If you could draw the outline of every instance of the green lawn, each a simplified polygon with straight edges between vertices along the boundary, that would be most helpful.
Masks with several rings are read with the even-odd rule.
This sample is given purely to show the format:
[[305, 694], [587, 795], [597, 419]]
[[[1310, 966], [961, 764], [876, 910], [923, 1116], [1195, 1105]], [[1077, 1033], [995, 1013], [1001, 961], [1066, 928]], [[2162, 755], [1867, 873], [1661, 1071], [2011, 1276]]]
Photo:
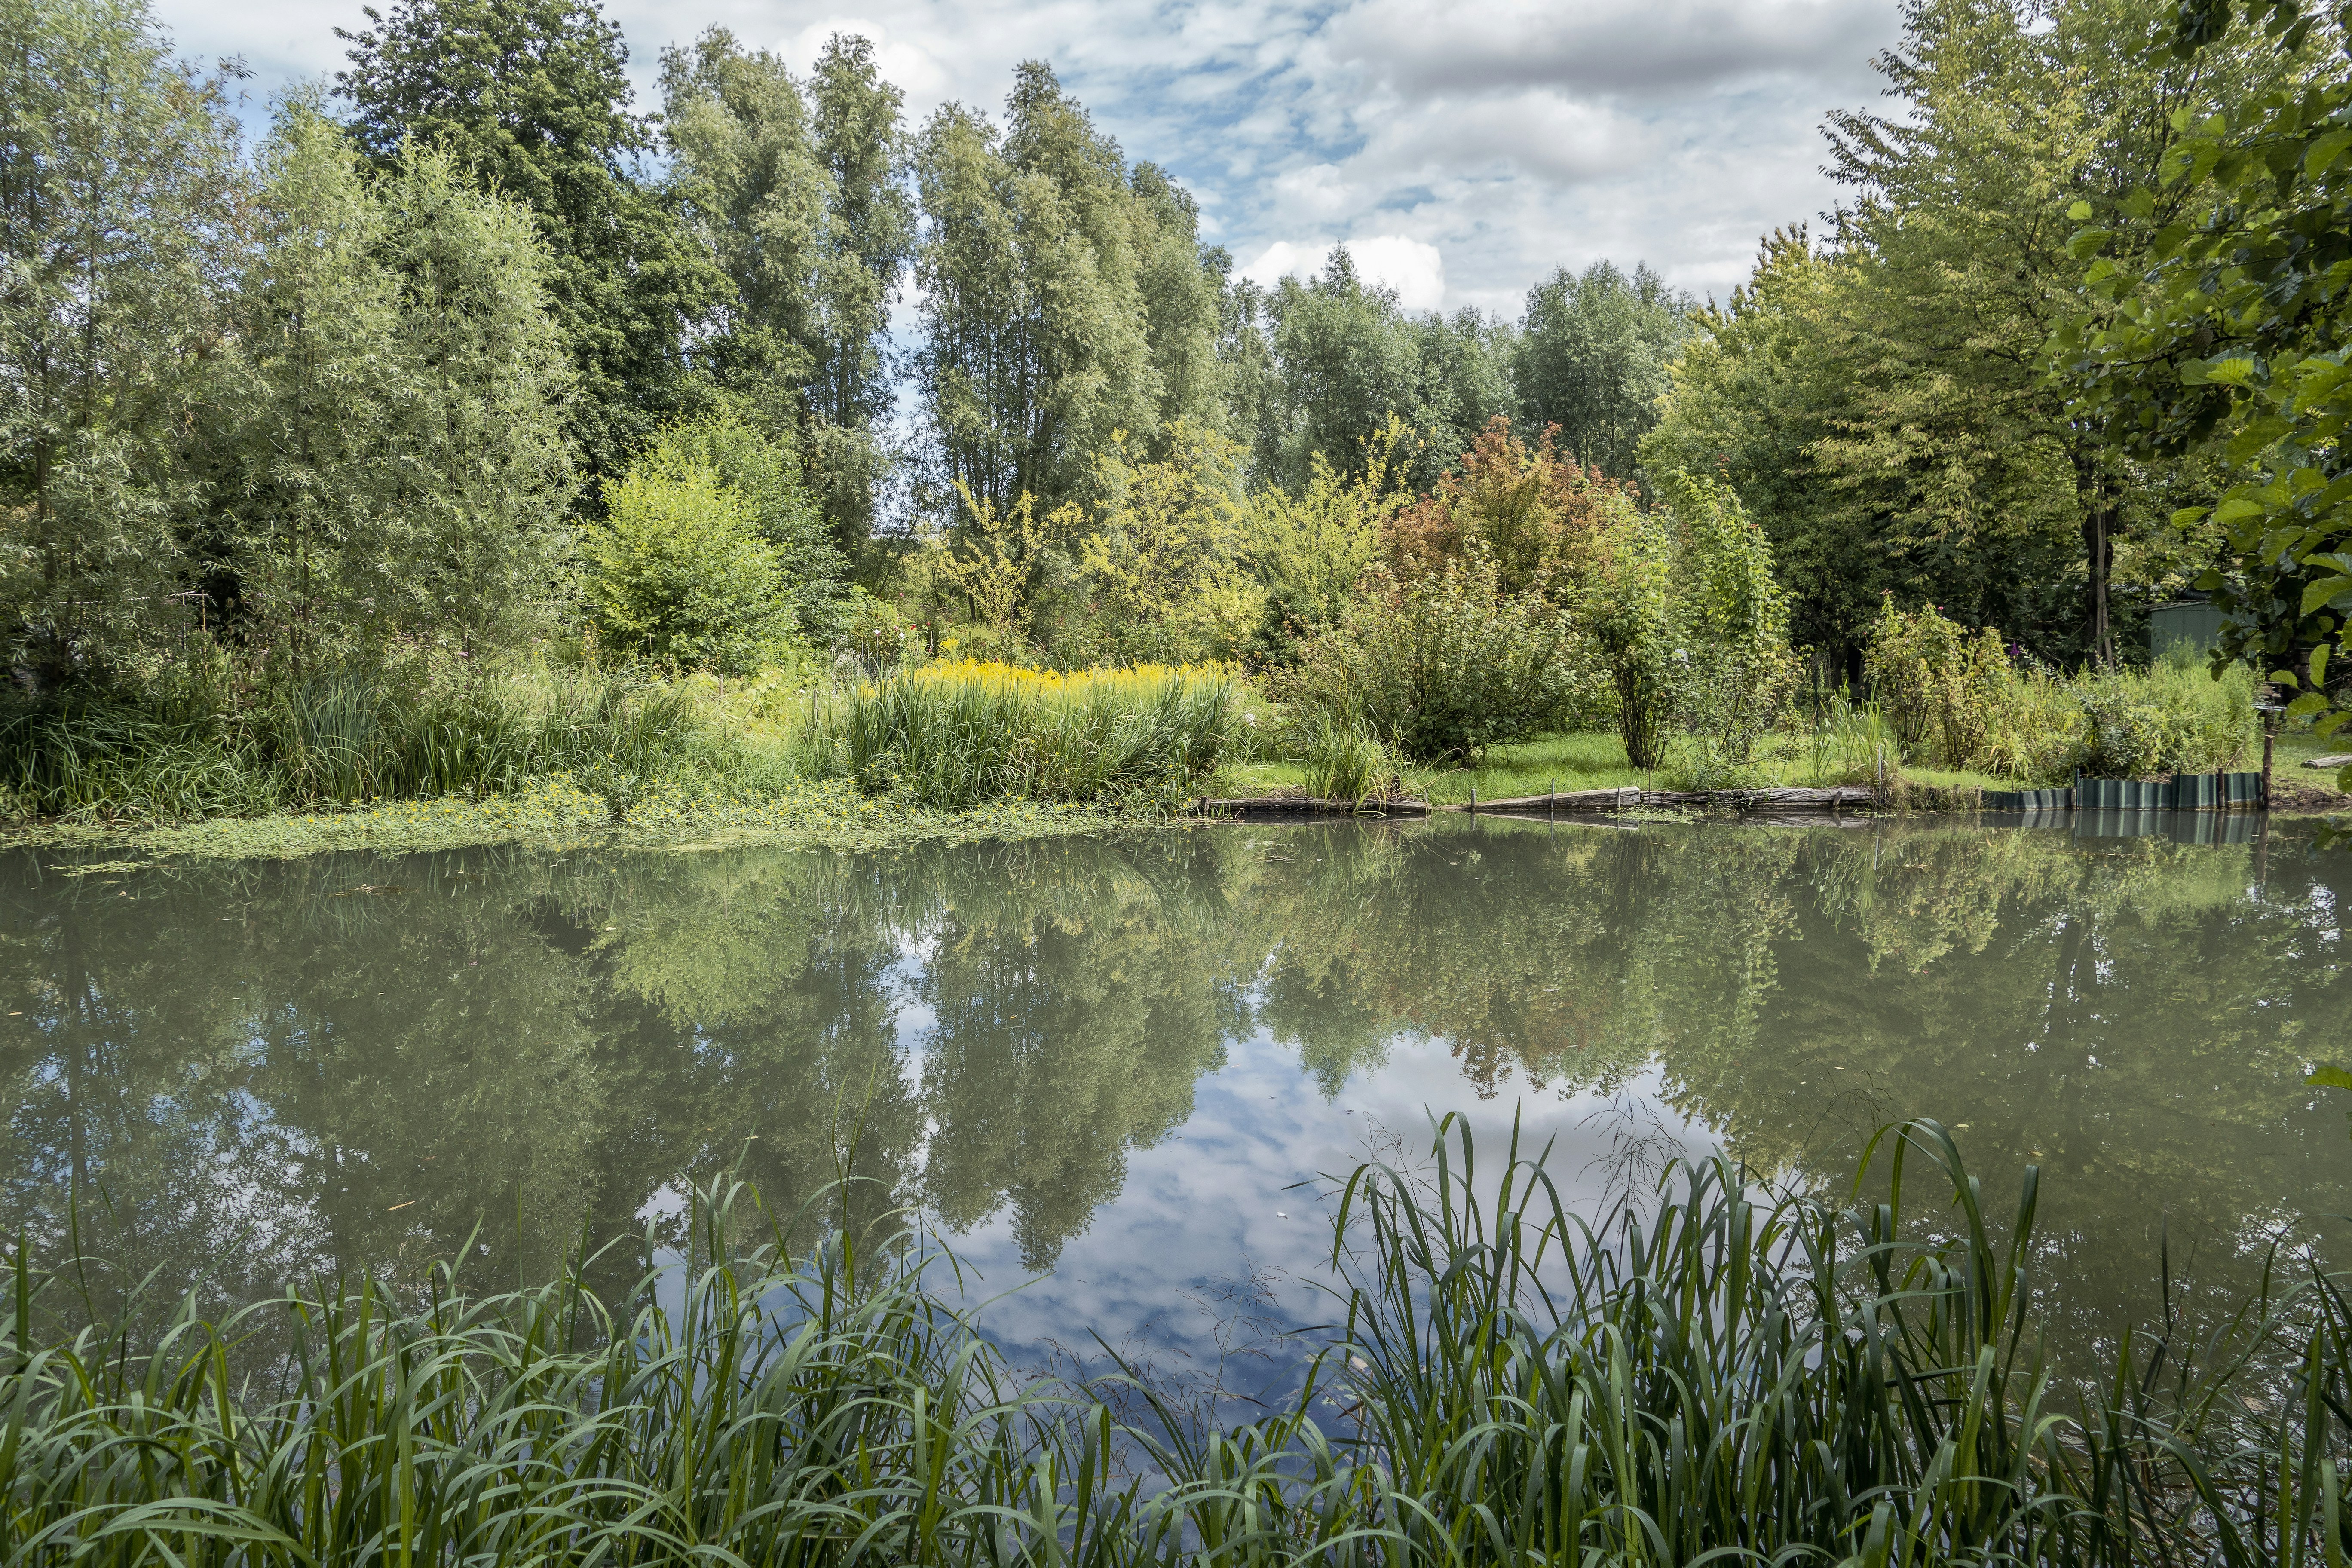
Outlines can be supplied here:
[[[1490, 747], [1476, 772], [1461, 767], [1407, 770], [1406, 782], [1409, 793], [1435, 804], [1466, 803], [1474, 784], [1481, 800], [1546, 793], [1556, 785], [1558, 792], [1643, 785], [1646, 780], [1628, 764], [1621, 740], [1613, 733], [1590, 732], [1543, 737], [1522, 745]], [[1233, 795], [1244, 796], [1298, 786], [1302, 773], [1297, 765], [1286, 763], [1264, 763], [1232, 768], [1227, 774]]]

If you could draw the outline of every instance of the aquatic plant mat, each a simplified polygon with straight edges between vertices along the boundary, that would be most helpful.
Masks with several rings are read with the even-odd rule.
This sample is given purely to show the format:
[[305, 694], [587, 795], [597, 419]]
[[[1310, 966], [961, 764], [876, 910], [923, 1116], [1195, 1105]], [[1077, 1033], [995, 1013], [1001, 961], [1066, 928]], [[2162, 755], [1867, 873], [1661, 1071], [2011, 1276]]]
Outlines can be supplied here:
[[[1302, 1340], [1294, 1395], [1248, 1418], [1171, 1408], [1138, 1382], [1023, 1382], [960, 1313], [954, 1259], [919, 1229], [877, 1243], [838, 1189], [787, 1218], [722, 1179], [696, 1193], [685, 1249], [582, 1258], [551, 1283], [491, 1293], [447, 1258], [406, 1282], [321, 1281], [206, 1321], [194, 1305], [154, 1300], [94, 1258], [14, 1258], [0, 1466], [8, 1561], [104, 1564], [549, 1563], [2326, 1563], [2344, 1562], [2352, 1313], [2336, 1278], [2282, 1258], [2270, 1288], [2199, 1343], [2168, 1330], [2166, 1281], [2148, 1281], [2149, 1328], [2116, 1344], [2107, 1379], [2062, 1387], [2037, 1359], [2044, 1314], [2030, 1272], [2038, 1177], [2029, 1167], [2013, 1216], [1987, 1215], [1950, 1136], [1927, 1121], [1884, 1131], [1865, 1156], [1868, 1200], [1849, 1206], [1757, 1190], [1726, 1163], [1671, 1167], [1661, 1185], [1591, 1225], [1566, 1210], [1548, 1172], [1515, 1147], [1488, 1167], [1448, 1117], [1424, 1166], [1361, 1165], [1329, 1190], [1331, 1326]], [[637, 1282], [599, 1294], [617, 1260]]]

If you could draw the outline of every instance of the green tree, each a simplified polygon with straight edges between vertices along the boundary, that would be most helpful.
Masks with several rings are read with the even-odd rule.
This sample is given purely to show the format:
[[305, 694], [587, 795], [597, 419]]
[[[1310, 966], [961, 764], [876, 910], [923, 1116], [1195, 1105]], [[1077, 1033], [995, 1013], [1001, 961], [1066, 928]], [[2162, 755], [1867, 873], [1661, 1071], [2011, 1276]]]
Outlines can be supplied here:
[[284, 103], [258, 160], [253, 211], [255, 250], [234, 308], [238, 353], [223, 358], [215, 384], [216, 409], [235, 410], [212, 430], [222, 445], [214, 490], [218, 536], [198, 545], [212, 556], [224, 608], [239, 612], [248, 640], [284, 655], [299, 673], [352, 642], [374, 641], [399, 623], [413, 518], [389, 502], [387, 445], [414, 389], [401, 350], [401, 279], [383, 260], [390, 216], [344, 135], [308, 98]]
[[399, 280], [397, 352], [407, 379], [388, 433], [384, 462], [387, 513], [401, 516], [408, 540], [396, 568], [404, 626], [419, 637], [478, 653], [510, 640], [548, 609], [558, 590], [557, 564], [567, 552], [562, 520], [576, 489], [572, 454], [563, 428], [571, 375], [542, 281], [547, 254], [529, 214], [517, 205], [476, 190], [448, 154], [411, 149], [378, 187], [387, 210], [382, 258]]
[[1775, 236], [1748, 289], [1726, 310], [1703, 314], [1652, 452], [1654, 462], [1711, 470], [1721, 457], [1790, 566], [1801, 634], [1825, 647], [1857, 647], [1881, 587], [1911, 603], [1941, 603], [1972, 624], [1998, 626], [2053, 660], [2115, 657], [2126, 626], [2156, 594], [2183, 585], [2198, 540], [2171, 527], [2170, 515], [2207, 482], [2198, 467], [2119, 455], [2047, 379], [2051, 331], [2080, 311], [2079, 267], [2065, 254], [2076, 200], [2106, 211], [2158, 168], [2172, 138], [2171, 113], [2252, 91], [2271, 67], [2236, 51], [2192, 64], [2149, 57], [2144, 44], [2170, 10], [2157, 0], [2070, 0], [2054, 6], [1919, 0], [1906, 8], [1904, 42], [1881, 61], [1898, 108], [1831, 117], [1831, 169], [1853, 192], [1827, 254], [1813, 254], [1801, 234]]
[[1273, 395], [1263, 400], [1254, 439], [1259, 477], [1294, 489], [1306, 483], [1318, 452], [1352, 479], [1363, 473], [1368, 447], [1393, 417], [1402, 419], [1420, 441], [1403, 463], [1408, 482], [1417, 489], [1431, 489], [1454, 455], [1465, 450], [1494, 416], [1509, 413], [1509, 332], [1469, 311], [1415, 316], [1403, 310], [1394, 290], [1363, 282], [1344, 246], [1332, 252], [1320, 274], [1305, 283], [1286, 277], [1265, 298], [1265, 353], [1274, 374]]
[[0, 11], [0, 512], [9, 520], [0, 554], [0, 635], [13, 661], [50, 683], [112, 665], [176, 618], [169, 595], [182, 588], [177, 528], [194, 501], [181, 463], [183, 436], [199, 413], [200, 366], [221, 350], [236, 207], [243, 184], [232, 117], [220, 86], [178, 68], [149, 9], [133, 0], [8, 0]]
[[1867, 517], [1856, 510], [1824, 505], [1830, 481], [1817, 448], [1837, 422], [1852, 417], [1852, 385], [1838, 371], [1832, 346], [1839, 281], [1836, 258], [1815, 247], [1802, 225], [1767, 236], [1750, 277], [1719, 306], [1711, 301], [1692, 313], [1692, 333], [1674, 364], [1659, 425], [1640, 444], [1645, 468], [1719, 474], [1741, 496], [1770, 539], [1791, 600], [1792, 630], [1797, 640], [1840, 658], [1861, 647], [1882, 593], [1895, 584], [1896, 570]]
[[1605, 259], [1575, 275], [1563, 267], [1530, 290], [1512, 363], [1520, 410], [1536, 429], [1556, 424], [1563, 451], [1616, 479], [1632, 479], [1638, 461], [1639, 442], [1657, 421], [1657, 404], [1669, 389], [1668, 368], [1688, 333], [1695, 302], [1641, 262], [1629, 276]]
[[[2091, 310], [2059, 333], [2063, 381], [2079, 414], [2126, 452], [2163, 458], [2220, 439], [2229, 489], [2210, 516], [2227, 533], [2224, 554], [2200, 580], [2230, 614], [2217, 659], [2245, 658], [2270, 678], [2305, 688], [2289, 706], [2331, 732], [2341, 725], [2341, 673], [2328, 674], [2352, 607], [2352, 467], [2345, 450], [2352, 404], [2345, 361], [2352, 248], [2352, 101], [2341, 58], [2326, 66], [2309, 42], [2314, 16], [2297, 4], [2251, 0], [2245, 14], [2263, 27], [2232, 30], [2232, 5], [2199, 0], [2180, 7], [2172, 52], [2192, 63], [2235, 47], [2270, 57], [2273, 74], [2309, 85], [2238, 97], [2204, 117], [2184, 105], [2171, 122], [2180, 133], [2154, 180], [2111, 204], [2080, 203], [2074, 252], [2087, 260]], [[2352, 17], [2337, 13], [2336, 42], [2352, 49]]]
[[894, 378], [887, 350], [891, 313], [915, 255], [917, 209], [910, 185], [910, 147], [902, 121], [903, 93], [879, 75], [868, 39], [837, 35], [827, 42], [809, 81], [816, 155], [833, 181], [828, 227], [818, 278], [817, 379], [812, 395], [817, 416], [809, 437], [824, 507], [845, 550], [864, 540], [871, 529], [877, 484], [893, 461], [877, 431], [894, 407]]
[[1475, 542], [1465, 553], [1424, 574], [1402, 581], [1383, 563], [1375, 563], [1346, 604], [1338, 621], [1298, 640], [1294, 666], [1276, 671], [1270, 689], [1302, 713], [1360, 727], [1420, 763], [1474, 757], [1485, 746], [1524, 740], [1557, 724], [1563, 714], [1589, 705], [1578, 625], [1538, 587], [1521, 593], [1506, 592], [1492, 552]]
[[1697, 742], [1716, 759], [1736, 767], [1748, 763], [1757, 743], [1772, 726], [1794, 681], [1794, 662], [1788, 641], [1788, 596], [1776, 579], [1770, 543], [1728, 484], [1713, 476], [1699, 478], [1675, 469], [1661, 477], [1658, 489], [1674, 520], [1679, 647], [1687, 650], [1691, 676], [1683, 718]]
[[2076, 200], [2110, 211], [2126, 192], [2149, 184], [2173, 140], [2172, 115], [2231, 100], [2263, 85], [2269, 63], [2228, 50], [2188, 61], [2148, 52], [2149, 34], [2173, 8], [2152, 0], [2074, 0], [2051, 9], [1922, 0], [1907, 15], [1906, 41], [1886, 67], [1908, 115], [1833, 115], [1832, 170], [1857, 192], [1839, 239], [1854, 262], [1840, 357], [1853, 376], [1858, 405], [1820, 447], [1838, 489], [1885, 519], [1904, 554], [1967, 563], [1950, 602], [1981, 608], [1968, 619], [2025, 629], [2049, 651], [2112, 660], [2116, 651], [2111, 589], [2117, 541], [2158, 525], [2182, 500], [2177, 474], [2116, 460], [2095, 428], [2071, 418], [2046, 374], [2051, 333], [2080, 310], [2079, 269], [2067, 255]]
[[1241, 449], [1236, 443], [1180, 421], [1167, 431], [1167, 454], [1156, 461], [1132, 450], [1121, 436], [1101, 458], [1097, 489], [1102, 499], [1083, 516], [1051, 638], [1055, 649], [1067, 663], [1186, 662], [1234, 658], [1264, 616], [1265, 593], [1242, 563], [1247, 538]]
[[1677, 633], [1674, 533], [1668, 513], [1628, 511], [1619, 517], [1605, 538], [1601, 570], [1591, 591], [1587, 623], [1613, 692], [1617, 723], [1630, 764], [1638, 769], [1654, 769], [1664, 763], [1669, 727], [1679, 710], [1688, 683], [1690, 651]]
[[837, 619], [845, 585], [845, 565], [821, 510], [801, 479], [801, 465], [791, 440], [764, 436], [730, 408], [721, 409], [670, 428], [656, 444], [651, 461], [676, 468], [701, 463], [746, 504], [754, 530], [775, 554], [801, 628], [811, 635], [829, 632]]
[[386, 13], [367, 7], [368, 29], [337, 33], [350, 44], [350, 68], [337, 75], [337, 92], [352, 104], [352, 132], [380, 170], [396, 168], [407, 145], [441, 150], [479, 190], [495, 191], [531, 212], [549, 253], [544, 289], [577, 378], [569, 426], [592, 479], [615, 476], [658, 426], [698, 403], [703, 379], [689, 347], [728, 297], [728, 279], [680, 220], [635, 174], [635, 159], [655, 147], [649, 126], [633, 112], [621, 32], [591, 0], [397, 0]]
[[1388, 521], [1384, 546], [1388, 560], [1406, 577], [1421, 575], [1478, 549], [1493, 559], [1507, 594], [1539, 593], [1559, 600], [1572, 598], [1595, 564], [1601, 536], [1631, 500], [1625, 489], [1559, 450], [1549, 429], [1531, 447], [1513, 434], [1508, 419], [1497, 415], [1439, 481], [1435, 489]]
[[785, 400], [815, 372], [816, 274], [826, 236], [831, 179], [814, 154], [803, 97], [782, 61], [767, 51], [745, 52], [730, 31], [713, 26], [688, 47], [662, 50], [663, 137], [673, 161], [666, 188], [679, 215], [713, 254], [734, 287], [718, 313], [718, 331], [706, 355], [722, 385]]
[[1002, 130], [973, 110], [952, 103], [933, 115], [918, 148], [916, 169], [928, 230], [915, 269], [923, 291], [924, 339], [912, 360], [940, 490], [960, 483], [1000, 511], [1025, 491], [1048, 510], [1094, 494], [1097, 458], [1120, 431], [1156, 452], [1176, 417], [1214, 414], [1211, 285], [1184, 276], [1213, 269], [1217, 258], [1196, 251], [1196, 207], [1155, 168], [1133, 170], [1042, 63], [1020, 67]]
[[667, 187], [682, 216], [709, 247], [735, 286], [706, 355], [718, 380], [774, 427], [798, 426], [801, 450], [842, 549], [856, 550], [870, 528], [873, 486], [883, 467], [875, 425], [891, 406], [883, 342], [914, 239], [898, 89], [878, 79], [866, 39], [835, 36], [804, 87], [767, 51], [747, 52], [725, 28], [711, 28], [691, 47], [663, 51], [664, 139], [674, 159]]
[[1198, 241], [1199, 206], [1196, 199], [1157, 165], [1146, 163], [1135, 166], [1129, 182], [1138, 210], [1139, 258], [1137, 287], [1144, 315], [1148, 353], [1158, 375], [1160, 395], [1155, 427], [1171, 433], [1179, 425], [1194, 431], [1227, 431], [1217, 342], [1221, 324], [1220, 290], [1230, 261], [1222, 250], [1204, 251]]

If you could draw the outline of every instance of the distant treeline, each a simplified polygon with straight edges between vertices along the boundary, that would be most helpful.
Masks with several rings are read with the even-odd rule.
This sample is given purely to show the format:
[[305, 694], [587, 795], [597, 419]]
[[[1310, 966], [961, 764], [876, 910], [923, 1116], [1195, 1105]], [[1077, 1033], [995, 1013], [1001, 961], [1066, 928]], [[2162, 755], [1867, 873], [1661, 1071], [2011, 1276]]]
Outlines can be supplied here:
[[[1018, 507], [1108, 516], [1122, 475], [1212, 442], [1213, 479], [1237, 497], [1310, 489], [1318, 464], [1430, 495], [1498, 419], [1616, 482], [1719, 472], [1766, 531], [1791, 593], [1794, 638], [1843, 658], [1858, 647], [1884, 594], [1993, 626], [2057, 661], [2112, 653], [2147, 604], [2189, 584], [2221, 554], [2220, 426], [2119, 442], [2053, 347], [2090, 303], [2077, 234], [2100, 224], [2110, 273], [2162, 258], [2166, 219], [2195, 205], [2170, 164], [2200, 116], [2329, 79], [2328, 28], [2235, 26], [2226, 10], [2191, 41], [2171, 0], [1911, 0], [1900, 45], [1879, 60], [1893, 102], [1829, 118], [1830, 170], [1850, 194], [1822, 231], [1780, 230], [1729, 300], [1700, 305], [1645, 266], [1562, 268], [1530, 289], [1522, 319], [1410, 311], [1337, 249], [1315, 277], [1259, 287], [1201, 237], [1198, 204], [1156, 163], [1131, 160], [1040, 62], [1021, 66], [1000, 112], [950, 102], [916, 127], [864, 38], [836, 36], [804, 76], [719, 27], [662, 53], [658, 112], [634, 105], [619, 28], [588, 0], [401, 0], [345, 38], [347, 68], [275, 100], [268, 136], [243, 145], [236, 72], [186, 68], [140, 0], [0, 0], [0, 616], [21, 685], [152, 662], [197, 630], [300, 659], [385, 636], [479, 652], [530, 626], [583, 620], [578, 534], [667, 433], [696, 429], [748, 531], [764, 542], [804, 635], [846, 624], [825, 609], [851, 580], [935, 626], [971, 613], [971, 592], [901, 569], [919, 533], [961, 541]], [[916, 330], [894, 339], [891, 310], [912, 300]]]

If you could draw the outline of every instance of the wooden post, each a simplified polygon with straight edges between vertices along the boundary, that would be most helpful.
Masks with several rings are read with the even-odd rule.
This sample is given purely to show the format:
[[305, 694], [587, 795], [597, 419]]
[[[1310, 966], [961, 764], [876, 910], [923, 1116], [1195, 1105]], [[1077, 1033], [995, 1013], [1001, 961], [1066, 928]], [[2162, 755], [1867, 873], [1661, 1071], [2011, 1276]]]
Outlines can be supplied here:
[[1470, 785], [1469, 797], [1469, 811], [1473, 816], [1477, 812], [1477, 799], [1475, 783]]
[[1548, 780], [1548, 817], [1556, 817], [1557, 778], [1555, 774]]

